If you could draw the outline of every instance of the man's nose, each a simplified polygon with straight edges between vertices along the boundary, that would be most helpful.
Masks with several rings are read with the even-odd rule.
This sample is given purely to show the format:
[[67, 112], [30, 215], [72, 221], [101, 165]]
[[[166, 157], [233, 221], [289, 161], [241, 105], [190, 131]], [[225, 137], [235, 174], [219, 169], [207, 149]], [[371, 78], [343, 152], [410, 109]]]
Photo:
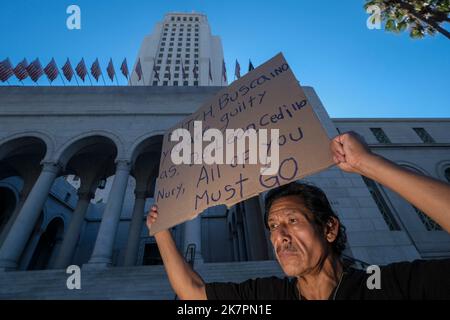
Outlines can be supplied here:
[[286, 227], [280, 226], [279, 232], [279, 236], [280, 236], [283, 243], [289, 243], [291, 242], [291, 238], [290, 234], [287, 229]]

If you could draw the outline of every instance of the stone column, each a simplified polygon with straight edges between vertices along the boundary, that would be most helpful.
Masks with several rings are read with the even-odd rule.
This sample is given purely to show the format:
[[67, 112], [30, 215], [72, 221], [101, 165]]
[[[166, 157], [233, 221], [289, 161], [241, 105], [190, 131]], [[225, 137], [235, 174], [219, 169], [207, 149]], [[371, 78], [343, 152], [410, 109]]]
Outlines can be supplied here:
[[127, 266], [132, 266], [136, 265], [136, 261], [138, 253], [139, 246], [139, 242], [143, 225], [145, 204], [147, 193], [146, 191], [135, 191], [135, 200], [133, 212], [129, 230], [127, 245], [125, 256], [124, 265]]
[[184, 224], [184, 249], [182, 253], [184, 257], [187, 248], [189, 244], [195, 244], [196, 248], [195, 257], [195, 264], [199, 264], [203, 263], [203, 258], [201, 252], [201, 217], [199, 214], [195, 219], [188, 221]]
[[72, 214], [72, 218], [63, 238], [62, 244], [57, 257], [52, 267], [54, 269], [61, 269], [65, 268], [70, 265], [75, 251], [82, 224], [91, 200], [94, 196], [93, 192], [87, 191], [79, 191], [78, 194], [79, 197], [76, 208]]
[[35, 224], [42, 210], [44, 204], [48, 196], [49, 191], [61, 168], [59, 164], [53, 163], [44, 163], [42, 171], [29, 194], [21, 209], [19, 214], [13, 224], [0, 249], [0, 270], [15, 269], [17, 268], [18, 261], [24, 249]]
[[240, 258], [240, 261], [244, 261], [248, 260], [246, 244], [245, 242], [246, 240], [244, 235], [242, 222], [237, 222], [237, 227], [236, 225], [237, 232], [238, 246], [238, 250]]
[[114, 241], [121, 213], [130, 171], [130, 165], [128, 161], [122, 160], [117, 161], [114, 180], [109, 194], [107, 203], [103, 213], [102, 219], [98, 233], [94, 249], [90, 259], [86, 267], [106, 267], [111, 265]]
[[23, 205], [35, 183], [41, 172], [41, 168], [35, 164], [40, 162], [38, 160], [34, 161], [34, 160], [27, 159], [26, 163], [24, 160], [14, 163], [15, 167], [21, 177], [23, 177], [23, 184], [21, 192], [20, 192], [18, 201], [14, 210], [4, 227], [0, 235], [0, 248], [7, 235], [18, 215]]
[[29, 184], [29, 185], [25, 183], [21, 192], [20, 191], [19, 199], [13, 212], [4, 227], [0, 235], [0, 248], [2, 244], [8, 233], [15, 221], [25, 201], [28, 196], [30, 191], [32, 188], [33, 184]]
[[259, 196], [255, 196], [243, 202], [244, 212], [246, 240], [248, 245], [247, 250], [248, 256], [248, 260], [267, 260], [268, 258], [267, 245], [264, 228], [263, 215], [260, 205], [259, 200]]

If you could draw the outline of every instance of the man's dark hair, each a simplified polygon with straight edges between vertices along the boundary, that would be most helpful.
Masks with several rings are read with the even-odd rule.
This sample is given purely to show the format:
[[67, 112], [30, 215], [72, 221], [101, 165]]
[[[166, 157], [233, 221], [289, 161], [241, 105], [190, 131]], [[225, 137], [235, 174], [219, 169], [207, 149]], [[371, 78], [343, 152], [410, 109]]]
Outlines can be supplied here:
[[[327, 224], [330, 220], [333, 217], [339, 220], [338, 216], [334, 212], [324, 192], [319, 188], [312, 185], [298, 182], [292, 182], [290, 183], [269, 191], [265, 199], [265, 214], [264, 221], [265, 225], [269, 230], [268, 219], [269, 211], [274, 201], [280, 198], [288, 196], [298, 196], [307, 209], [313, 214], [313, 220], [320, 230], [324, 230]], [[337, 256], [341, 256], [342, 253], [346, 246], [347, 239], [345, 229], [341, 222], [336, 239], [332, 244], [333, 251]]]

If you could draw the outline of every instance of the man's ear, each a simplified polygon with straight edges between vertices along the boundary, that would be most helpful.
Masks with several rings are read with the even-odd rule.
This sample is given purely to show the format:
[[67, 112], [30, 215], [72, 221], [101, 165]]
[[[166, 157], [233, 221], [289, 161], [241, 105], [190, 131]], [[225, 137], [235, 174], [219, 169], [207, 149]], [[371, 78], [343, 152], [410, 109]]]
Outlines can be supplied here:
[[325, 234], [326, 240], [330, 243], [334, 242], [336, 239], [338, 235], [340, 227], [340, 223], [338, 219], [335, 217], [330, 217], [326, 225], [325, 230]]

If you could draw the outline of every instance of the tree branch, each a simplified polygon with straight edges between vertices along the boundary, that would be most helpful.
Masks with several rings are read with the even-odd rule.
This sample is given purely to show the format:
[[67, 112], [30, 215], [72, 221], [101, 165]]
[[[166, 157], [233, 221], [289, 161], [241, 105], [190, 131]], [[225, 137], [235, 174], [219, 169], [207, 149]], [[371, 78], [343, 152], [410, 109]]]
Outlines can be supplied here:
[[407, 11], [410, 15], [419, 20], [427, 24], [436, 30], [449, 39], [450, 39], [450, 32], [440, 26], [439, 25], [439, 24], [432, 20], [426, 19], [423, 15], [416, 11], [412, 5], [408, 3], [401, 0], [389, 0], [397, 4], [403, 9]]

